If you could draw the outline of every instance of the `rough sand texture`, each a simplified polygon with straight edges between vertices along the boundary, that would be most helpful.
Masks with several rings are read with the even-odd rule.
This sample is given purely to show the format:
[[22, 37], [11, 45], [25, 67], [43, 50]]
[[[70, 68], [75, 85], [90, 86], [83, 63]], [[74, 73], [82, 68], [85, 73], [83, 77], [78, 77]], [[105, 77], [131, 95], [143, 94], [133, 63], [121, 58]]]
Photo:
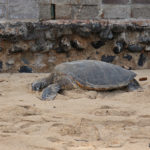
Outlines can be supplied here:
[[40, 101], [38, 97], [40, 97], [40, 93], [33, 93], [30, 86], [33, 81], [48, 74], [0, 74], [0, 150], [117, 150], [149, 150], [150, 136], [150, 70], [142, 70], [140, 71], [136, 71], [138, 75], [137, 80], [141, 77], [148, 77], [148, 80], [140, 82], [143, 88], [143, 90], [132, 92], [127, 92], [119, 90], [111, 92], [100, 92], [77, 90], [65, 91], [63, 95], [58, 95], [54, 101]]

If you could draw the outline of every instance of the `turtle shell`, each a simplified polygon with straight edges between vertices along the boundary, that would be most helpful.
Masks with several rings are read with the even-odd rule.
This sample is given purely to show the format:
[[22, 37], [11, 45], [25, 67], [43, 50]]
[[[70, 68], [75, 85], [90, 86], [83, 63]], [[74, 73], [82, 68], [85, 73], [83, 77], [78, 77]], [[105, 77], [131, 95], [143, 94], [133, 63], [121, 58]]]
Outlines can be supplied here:
[[115, 65], [107, 63], [101, 61], [91, 60], [80, 60], [78, 61], [68, 62], [60, 64], [55, 67], [55, 71], [58, 73], [67, 75], [73, 78], [79, 86], [86, 89], [101, 90], [106, 90], [115, 89], [127, 86], [130, 82], [132, 80], [133, 80], [136, 75], [134, 72], [124, 69], [122, 67]]

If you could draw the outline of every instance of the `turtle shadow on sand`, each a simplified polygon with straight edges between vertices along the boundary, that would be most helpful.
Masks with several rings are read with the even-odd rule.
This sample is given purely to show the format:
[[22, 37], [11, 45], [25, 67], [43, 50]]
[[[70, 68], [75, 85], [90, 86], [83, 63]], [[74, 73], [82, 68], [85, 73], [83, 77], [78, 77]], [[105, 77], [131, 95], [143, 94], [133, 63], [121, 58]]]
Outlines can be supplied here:
[[137, 89], [141, 87], [140, 86], [139, 83], [135, 80], [136, 74], [133, 72], [129, 70], [123, 69], [122, 67], [115, 65], [99, 61], [93, 60], [78, 60], [80, 61], [75, 61], [63, 63], [56, 66], [50, 75], [46, 78], [41, 79], [32, 83], [32, 90], [36, 91], [40, 91], [43, 90], [42, 96], [42, 100], [54, 100], [58, 92], [65, 90], [70, 90], [78, 88], [81, 88], [86, 90], [103, 91], [111, 91], [117, 89], [125, 89], [128, 91], [132, 91]]

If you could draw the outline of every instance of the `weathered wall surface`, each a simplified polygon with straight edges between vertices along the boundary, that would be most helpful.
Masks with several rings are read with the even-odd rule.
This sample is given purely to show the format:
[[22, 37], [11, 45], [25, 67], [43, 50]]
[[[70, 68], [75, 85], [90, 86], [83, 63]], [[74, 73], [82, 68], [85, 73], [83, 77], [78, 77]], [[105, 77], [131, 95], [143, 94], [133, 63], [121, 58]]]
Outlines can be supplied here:
[[150, 20], [138, 20], [140, 21], [130, 20], [131, 21], [126, 20], [118, 21], [114, 20], [108, 21], [109, 20], [93, 21], [72, 21], [56, 21], [36, 22], [32, 22], [0, 23], [0, 71], [3, 72], [50, 72], [56, 64], [63, 62], [76, 60], [83, 59], [91, 59], [100, 60], [111, 63], [120, 65], [129, 69], [137, 69], [150, 68]]
[[0, 0], [0, 20], [11, 20], [9, 19], [13, 20], [20, 19], [18, 20], [22, 19], [20, 20], [29, 19], [38, 19], [39, 17], [39, 9], [38, 2], [35, 0]]
[[0, 0], [0, 20], [13, 20], [20, 19], [18, 20], [31, 19], [37, 20], [39, 19], [48, 20], [52, 18], [59, 19], [127, 19], [132, 18], [141, 19], [150, 19], [150, 1], [148, 0]]

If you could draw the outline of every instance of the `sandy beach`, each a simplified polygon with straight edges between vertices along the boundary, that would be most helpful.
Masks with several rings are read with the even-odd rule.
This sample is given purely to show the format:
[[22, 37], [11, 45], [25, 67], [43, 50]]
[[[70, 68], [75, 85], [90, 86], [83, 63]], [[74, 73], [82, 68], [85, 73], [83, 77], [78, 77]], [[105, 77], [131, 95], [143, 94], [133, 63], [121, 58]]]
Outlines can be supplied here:
[[139, 81], [143, 89], [137, 91], [129, 92], [118, 90], [110, 92], [103, 92], [87, 91], [78, 89], [70, 91], [65, 91], [62, 96], [60, 93], [54, 101], [41, 101], [40, 98], [41, 93], [37, 92], [32, 92], [31, 87], [31, 83], [39, 78], [47, 76], [49, 74], [0, 74], [0, 150], [117, 150], [150, 150], [150, 70], [138, 70], [136, 79], [138, 80], [142, 77], [146, 77], [149, 79], [145, 81]]

